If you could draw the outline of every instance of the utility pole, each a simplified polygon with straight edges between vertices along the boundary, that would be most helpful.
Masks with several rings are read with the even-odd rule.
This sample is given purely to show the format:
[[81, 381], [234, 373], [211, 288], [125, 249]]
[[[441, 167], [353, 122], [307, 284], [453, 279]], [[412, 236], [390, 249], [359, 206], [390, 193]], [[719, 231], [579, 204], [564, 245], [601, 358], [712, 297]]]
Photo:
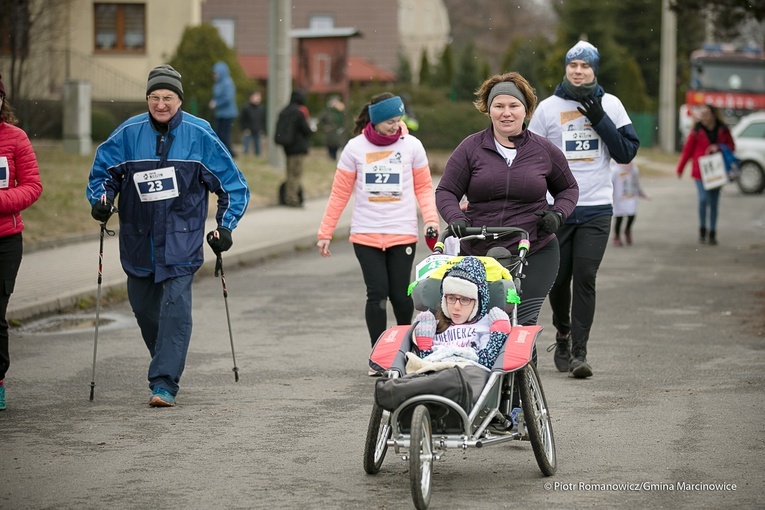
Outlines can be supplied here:
[[678, 112], [676, 104], [676, 70], [677, 48], [676, 42], [677, 34], [676, 14], [669, 8], [669, 0], [662, 0], [661, 45], [660, 70], [659, 111], [659, 144], [662, 151], [669, 153], [675, 152], [676, 145], [675, 141], [677, 136], [676, 127]]
[[290, 35], [291, 27], [292, 0], [270, 0], [269, 19], [269, 41], [268, 64], [269, 72], [267, 88], [267, 100], [268, 156], [270, 165], [279, 168], [284, 167], [284, 155], [280, 147], [275, 144], [273, 135], [275, 131], [276, 122], [279, 112], [288, 104], [291, 93], [291, 39]]

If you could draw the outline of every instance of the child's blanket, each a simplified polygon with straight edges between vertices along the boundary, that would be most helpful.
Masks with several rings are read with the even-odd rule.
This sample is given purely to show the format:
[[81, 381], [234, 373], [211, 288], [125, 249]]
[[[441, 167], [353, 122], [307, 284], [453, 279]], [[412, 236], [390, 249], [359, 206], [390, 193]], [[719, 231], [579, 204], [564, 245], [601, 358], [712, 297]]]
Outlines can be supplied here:
[[411, 352], [406, 353], [407, 362], [405, 370], [407, 374], [412, 373], [423, 373], [433, 371], [437, 371], [456, 366], [478, 366], [485, 370], [489, 370], [479, 363], [477, 354], [474, 349], [467, 347], [448, 346], [435, 346], [433, 352], [424, 358], [420, 358], [415, 354]]

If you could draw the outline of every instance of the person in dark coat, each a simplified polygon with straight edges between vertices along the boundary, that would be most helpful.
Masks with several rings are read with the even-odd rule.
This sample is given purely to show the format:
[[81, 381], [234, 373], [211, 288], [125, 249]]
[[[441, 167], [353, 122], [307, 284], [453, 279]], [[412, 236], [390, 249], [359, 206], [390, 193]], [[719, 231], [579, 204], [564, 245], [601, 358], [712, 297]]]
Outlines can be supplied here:
[[262, 104], [262, 96], [260, 92], [254, 91], [250, 96], [247, 104], [242, 109], [240, 115], [240, 127], [243, 137], [243, 153], [248, 155], [250, 143], [252, 143], [255, 156], [261, 156], [261, 137], [265, 130], [265, 109]]
[[283, 205], [290, 207], [302, 207], [302, 184], [303, 162], [309, 151], [310, 143], [310, 138], [313, 132], [309, 123], [310, 115], [305, 103], [305, 94], [301, 91], [292, 91], [290, 103], [281, 111], [277, 123], [275, 137], [276, 143], [282, 145], [286, 158], [286, 180], [284, 184], [284, 190]]

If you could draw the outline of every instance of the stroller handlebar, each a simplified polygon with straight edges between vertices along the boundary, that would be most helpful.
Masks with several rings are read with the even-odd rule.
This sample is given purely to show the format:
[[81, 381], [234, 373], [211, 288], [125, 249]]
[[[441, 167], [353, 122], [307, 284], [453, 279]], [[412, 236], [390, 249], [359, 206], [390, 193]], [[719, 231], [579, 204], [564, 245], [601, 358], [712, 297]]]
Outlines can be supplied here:
[[464, 241], [476, 239], [484, 240], [487, 239], [496, 240], [507, 236], [516, 235], [521, 237], [519, 244], [519, 250], [524, 257], [530, 247], [528, 239], [529, 235], [527, 231], [523, 229], [515, 227], [489, 227], [485, 226], [479, 227], [465, 227], [463, 230], [464, 236], [459, 237], [454, 234], [448, 225], [440, 234], [438, 241], [434, 248], [434, 253], [444, 253], [444, 242], [447, 237], [453, 236], [458, 237], [459, 241]]

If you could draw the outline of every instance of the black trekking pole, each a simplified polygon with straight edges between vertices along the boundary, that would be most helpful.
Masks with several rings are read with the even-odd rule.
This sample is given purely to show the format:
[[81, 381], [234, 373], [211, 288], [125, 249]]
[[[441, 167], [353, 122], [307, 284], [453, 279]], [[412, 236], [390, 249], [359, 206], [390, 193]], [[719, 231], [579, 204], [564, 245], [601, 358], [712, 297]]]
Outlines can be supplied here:
[[223, 269], [222, 255], [220, 253], [216, 253], [217, 260], [216, 262], [215, 273], [216, 278], [220, 274], [222, 285], [227, 321], [231, 347], [233, 362], [233, 370], [235, 377], [235, 382], [239, 382], [238, 368], [236, 362], [233, 337], [227, 298], [228, 296], [224, 270]]
[[106, 220], [100, 224], [100, 241], [99, 250], [98, 273], [97, 301], [96, 305], [95, 332], [93, 356], [92, 376], [90, 386], [90, 395], [89, 400], [94, 401], [95, 376], [96, 372], [97, 346], [99, 329], [101, 298], [102, 281], [103, 265], [104, 239], [104, 233], [110, 236], [115, 236], [115, 231], [106, 228]]

